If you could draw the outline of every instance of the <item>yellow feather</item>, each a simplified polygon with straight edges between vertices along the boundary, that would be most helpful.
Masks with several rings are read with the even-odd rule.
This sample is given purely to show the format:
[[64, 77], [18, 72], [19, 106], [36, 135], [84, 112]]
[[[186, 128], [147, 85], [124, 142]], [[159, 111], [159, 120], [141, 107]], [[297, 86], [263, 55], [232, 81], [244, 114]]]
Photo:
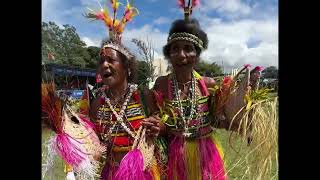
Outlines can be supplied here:
[[194, 75], [197, 80], [201, 79], [201, 75], [199, 74], [195, 71], [193, 71], [193, 73]]
[[201, 169], [199, 157], [200, 157], [200, 153], [198, 148], [199, 144], [198, 145], [198, 140], [190, 140], [186, 142], [185, 148], [185, 152], [186, 168], [188, 173], [187, 174], [187, 178], [185, 179], [192, 180], [200, 180], [201, 178]]
[[249, 100], [246, 107], [246, 110], [249, 110], [252, 104], [252, 102], [253, 101]]
[[222, 147], [220, 143], [217, 138], [216, 138], [212, 136], [211, 138], [214, 143], [216, 146], [220, 155], [222, 158], [223, 159], [224, 159], [224, 155]]
[[150, 166], [153, 177], [154, 180], [160, 180], [160, 171], [156, 163], [152, 163], [151, 168]]

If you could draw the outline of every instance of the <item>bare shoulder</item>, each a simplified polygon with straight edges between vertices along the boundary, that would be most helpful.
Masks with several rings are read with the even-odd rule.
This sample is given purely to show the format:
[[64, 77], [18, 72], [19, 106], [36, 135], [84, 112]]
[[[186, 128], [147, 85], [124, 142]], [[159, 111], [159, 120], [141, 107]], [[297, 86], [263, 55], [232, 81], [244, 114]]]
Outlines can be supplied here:
[[148, 88], [144, 88], [143, 90], [145, 101], [147, 107], [146, 107], [149, 113], [149, 115], [152, 114], [158, 110], [157, 107], [155, 100], [153, 91]]
[[153, 92], [152, 94], [152, 90], [146, 87], [145, 88], [144, 87], [142, 91], [143, 91], [144, 96], [148, 97], [152, 96]]
[[154, 87], [155, 90], [161, 90], [161, 91], [165, 90], [167, 86], [168, 76], [168, 75], [164, 76], [161, 76], [156, 79]]
[[208, 88], [215, 87], [213, 86], [217, 83], [216, 82], [213, 78], [209, 77], [206, 77], [204, 76], [202, 77], [205, 83]]

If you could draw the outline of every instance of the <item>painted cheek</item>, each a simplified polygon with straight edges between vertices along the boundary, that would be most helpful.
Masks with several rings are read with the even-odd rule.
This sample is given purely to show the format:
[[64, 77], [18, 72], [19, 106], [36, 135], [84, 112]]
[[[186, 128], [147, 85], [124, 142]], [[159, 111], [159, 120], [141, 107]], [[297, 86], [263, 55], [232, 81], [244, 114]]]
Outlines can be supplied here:
[[196, 56], [192, 56], [190, 57], [189, 58], [189, 62], [193, 64], [196, 64], [197, 60]]

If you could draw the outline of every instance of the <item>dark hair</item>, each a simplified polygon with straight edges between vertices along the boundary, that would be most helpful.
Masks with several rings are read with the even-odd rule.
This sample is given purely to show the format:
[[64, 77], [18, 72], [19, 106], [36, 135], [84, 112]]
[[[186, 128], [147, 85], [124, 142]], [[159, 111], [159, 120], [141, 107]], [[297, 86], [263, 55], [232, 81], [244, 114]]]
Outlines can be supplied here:
[[[125, 69], [127, 69], [127, 79], [129, 83], [136, 83], [137, 64], [135, 56], [132, 54], [131, 53], [132, 57], [130, 58], [127, 57], [119, 51], [116, 50], [118, 53], [121, 59], [123, 64], [124, 64]], [[102, 42], [101, 47], [102, 50], [105, 44], [112, 42], [108, 39], [104, 39]], [[127, 50], [128, 51], [129, 51], [128, 48], [127, 48], [121, 44], [116, 43], [118, 44], [117, 45], [122, 47], [122, 48]], [[129, 76], [129, 72], [130, 70], [130, 74]]]
[[[207, 49], [208, 45], [208, 41], [207, 34], [202, 30], [198, 21], [199, 20], [194, 19], [190, 19], [187, 23], [186, 21], [182, 19], [178, 19], [172, 23], [169, 33], [169, 37], [174, 33], [182, 32], [186, 32], [192, 34], [196, 36], [203, 41], [203, 48], [206, 49]], [[169, 55], [170, 45], [172, 44], [166, 44], [163, 48], [163, 53], [165, 57], [165, 58], [169, 59]], [[196, 46], [197, 56], [200, 56], [201, 52], [201, 49], [197, 46]]]

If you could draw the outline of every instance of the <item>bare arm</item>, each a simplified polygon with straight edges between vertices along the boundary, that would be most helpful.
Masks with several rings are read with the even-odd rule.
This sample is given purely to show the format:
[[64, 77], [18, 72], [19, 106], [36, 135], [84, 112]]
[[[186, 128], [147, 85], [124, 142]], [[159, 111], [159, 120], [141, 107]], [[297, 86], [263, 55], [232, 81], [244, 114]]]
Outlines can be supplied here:
[[146, 88], [142, 91], [144, 91], [144, 95], [146, 107], [148, 112], [149, 112], [149, 116], [144, 119], [142, 123], [143, 126], [147, 128], [146, 132], [149, 137], [156, 137], [159, 135], [160, 131], [160, 119], [158, 115], [156, 113], [158, 112], [158, 108], [156, 104], [153, 92], [147, 88]]
[[168, 76], [160, 76], [156, 81], [153, 89], [157, 91], [161, 91], [164, 95], [166, 98], [167, 96], [168, 89], [167, 84], [168, 80]]
[[159, 112], [159, 110], [156, 104], [154, 95], [152, 91], [153, 90], [151, 90], [147, 88], [145, 88], [144, 91], [145, 103], [147, 107], [148, 113], [149, 111], [149, 115], [151, 115], [157, 112], [158, 110]]
[[[165, 99], [167, 96], [167, 90], [168, 86], [167, 88], [168, 77], [166, 76], [162, 76], [158, 78], [157, 79], [154, 86], [153, 90], [158, 92], [162, 92], [162, 93]], [[165, 124], [161, 123], [160, 117], [158, 117], [159, 119], [160, 134], [162, 134], [162, 135], [166, 133], [166, 128]], [[152, 112], [155, 113], [159, 112], [159, 108], [157, 106], [156, 104], [156, 111]], [[156, 101], [154, 94], [153, 92], [153, 102], [155, 105]]]
[[222, 114], [219, 115], [218, 120], [219, 127], [228, 130], [234, 131], [238, 131], [239, 127], [240, 121], [244, 113], [243, 107], [245, 106], [245, 96], [248, 92], [250, 88], [249, 85], [249, 69], [243, 69], [245, 72], [245, 76], [239, 83], [238, 87], [235, 88], [237, 89], [231, 89], [229, 90], [233, 92], [229, 95], [227, 95], [227, 98], [225, 102], [223, 102], [222, 110]]
[[207, 88], [213, 88], [216, 83], [214, 79], [210, 77], [206, 77], [204, 76], [202, 77], [205, 83]]
[[[218, 128], [229, 130], [230, 122], [227, 118], [226, 120], [226, 117], [223, 113], [222, 117], [217, 118], [213, 111], [213, 107], [211, 105], [210, 109], [210, 113], [216, 118], [215, 121], [216, 121], [214, 125], [217, 129]], [[215, 80], [213, 78], [209, 77], [203, 77], [205, 83], [207, 88], [213, 88], [216, 84]], [[231, 128], [230, 130], [237, 130], [238, 126], [234, 123], [233, 123]], [[209, 107], [212, 103], [213, 105], [214, 98], [213, 100], [211, 95], [209, 101]]]

